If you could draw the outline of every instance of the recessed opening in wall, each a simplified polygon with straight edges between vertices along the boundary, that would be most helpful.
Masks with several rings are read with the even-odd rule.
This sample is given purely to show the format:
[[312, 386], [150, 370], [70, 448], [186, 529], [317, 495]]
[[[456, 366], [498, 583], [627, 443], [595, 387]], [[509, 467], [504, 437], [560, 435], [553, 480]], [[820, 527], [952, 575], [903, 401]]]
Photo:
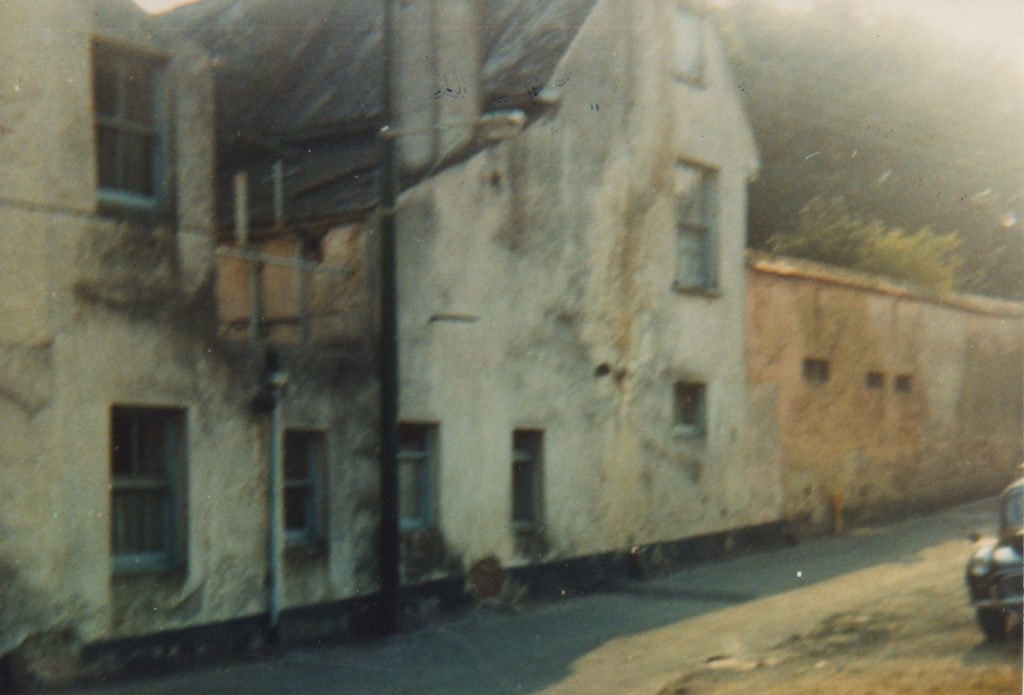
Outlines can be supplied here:
[[515, 526], [530, 528], [541, 525], [542, 500], [543, 430], [533, 429], [515, 429], [512, 436], [512, 521]]
[[95, 119], [98, 195], [101, 203], [152, 210], [161, 204], [168, 175], [163, 148], [162, 98], [161, 75], [164, 61], [154, 56], [98, 41], [93, 42], [93, 90]]
[[894, 381], [894, 389], [898, 392], [911, 392], [913, 384], [912, 376], [903, 374], [905, 375], [896, 375]]
[[883, 389], [885, 384], [885, 377], [884, 373], [876, 371], [870, 371], [866, 373], [865, 382], [865, 386], [870, 389]]
[[703, 86], [705, 68], [704, 64], [703, 17], [682, 6], [676, 6], [673, 13], [671, 29], [672, 43], [672, 69], [676, 78], [693, 86]]
[[434, 500], [435, 472], [438, 455], [438, 425], [431, 423], [400, 423], [398, 427], [398, 502], [399, 524], [401, 530], [410, 531], [420, 530], [428, 527], [432, 521]]
[[816, 358], [805, 358], [803, 361], [803, 379], [808, 382], [815, 383], [823, 383], [828, 381], [829, 377], [829, 364], [828, 360]]
[[185, 535], [184, 520], [185, 416], [183, 409], [115, 406], [111, 410], [110, 430], [111, 502], [110, 522], [113, 570], [121, 572], [174, 569], [184, 556], [183, 541]]
[[706, 387], [705, 383], [680, 381], [674, 384], [673, 413], [673, 429], [676, 434], [688, 437], [703, 437], [706, 431]]
[[286, 543], [290, 545], [313, 543], [321, 538], [323, 524], [321, 520], [323, 508], [321, 501], [323, 488], [322, 479], [324, 471], [325, 435], [323, 431], [289, 429], [284, 432], [284, 514]]

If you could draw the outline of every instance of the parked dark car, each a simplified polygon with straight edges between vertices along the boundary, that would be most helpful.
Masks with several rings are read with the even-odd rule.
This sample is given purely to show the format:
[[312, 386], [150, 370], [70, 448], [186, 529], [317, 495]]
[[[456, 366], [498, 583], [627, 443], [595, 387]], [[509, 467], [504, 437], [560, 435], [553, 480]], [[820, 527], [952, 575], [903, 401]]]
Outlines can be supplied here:
[[1013, 627], [1021, 627], [1024, 589], [1024, 500], [1024, 476], [1005, 489], [1000, 497], [999, 533], [997, 538], [982, 538], [977, 540], [966, 570], [966, 578], [971, 604], [975, 607], [979, 624], [986, 637], [993, 640], [1003, 639]]

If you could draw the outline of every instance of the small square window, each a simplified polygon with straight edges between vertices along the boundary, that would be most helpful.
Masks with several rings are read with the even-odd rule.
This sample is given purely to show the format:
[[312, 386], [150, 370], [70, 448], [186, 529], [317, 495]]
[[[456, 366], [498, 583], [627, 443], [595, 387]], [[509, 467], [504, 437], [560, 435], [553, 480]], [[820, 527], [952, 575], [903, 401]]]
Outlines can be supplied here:
[[111, 544], [114, 571], [163, 570], [172, 568], [179, 560], [178, 542], [183, 537], [182, 484], [184, 461], [184, 411], [179, 409], [126, 407], [117, 406], [111, 409], [110, 432], [111, 494]]
[[535, 527], [541, 524], [542, 499], [543, 431], [537, 430], [518, 429], [513, 432], [512, 443], [512, 521], [514, 525], [524, 527]]
[[398, 426], [398, 507], [400, 528], [404, 530], [414, 530], [426, 528], [432, 522], [435, 472], [437, 454], [438, 426], [433, 424], [413, 424], [403, 423]]
[[285, 535], [286, 543], [294, 545], [313, 542], [322, 537], [322, 478], [324, 471], [325, 434], [321, 431], [299, 430], [288, 429], [284, 434], [284, 478], [283, 482]]
[[706, 387], [704, 383], [686, 382], [676, 382], [674, 388], [673, 425], [676, 433], [689, 437], [703, 437], [706, 432], [706, 409], [705, 405]]
[[897, 375], [894, 380], [894, 389], [899, 392], [910, 392], [912, 389], [912, 377], [909, 375]]
[[870, 389], [883, 389], [885, 385], [885, 376], [883, 372], [871, 371], [866, 374], [865, 381], [865, 386]]
[[803, 362], [803, 377], [805, 381], [813, 383], [826, 383], [829, 379], [829, 363], [827, 360], [814, 358], [805, 358]]

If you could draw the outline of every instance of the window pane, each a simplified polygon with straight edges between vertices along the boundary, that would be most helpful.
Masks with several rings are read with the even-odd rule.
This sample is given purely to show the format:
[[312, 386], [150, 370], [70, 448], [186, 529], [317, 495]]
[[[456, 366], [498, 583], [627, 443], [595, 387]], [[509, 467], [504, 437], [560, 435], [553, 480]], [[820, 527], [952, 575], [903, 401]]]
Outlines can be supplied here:
[[143, 134], [121, 132], [122, 178], [116, 187], [120, 189], [144, 195], [152, 195], [154, 191], [153, 182], [153, 136]]
[[293, 480], [304, 481], [311, 479], [311, 470], [314, 464], [311, 457], [315, 456], [311, 433], [287, 432], [285, 436], [285, 450], [284, 473], [286, 480]]
[[111, 428], [111, 471], [113, 476], [131, 476], [133, 472], [133, 461], [134, 457], [132, 429], [132, 419], [115, 411], [112, 417]]
[[700, 226], [704, 226], [707, 222], [706, 215], [704, 173], [700, 168], [681, 163], [676, 166], [675, 172], [674, 193], [677, 209], [677, 222]]
[[540, 507], [540, 490], [539, 481], [543, 441], [543, 432], [535, 430], [514, 430], [512, 440], [512, 522], [533, 524], [538, 522]]
[[119, 179], [118, 170], [117, 139], [117, 130], [108, 127], [101, 126], [97, 128], [97, 162], [100, 188], [117, 188]]
[[398, 500], [399, 518], [408, 521], [424, 520], [425, 514], [423, 507], [424, 488], [423, 471], [425, 460], [419, 457], [412, 458], [404, 458], [399, 461], [398, 482]]
[[108, 51], [97, 48], [94, 53], [94, 101], [96, 114], [102, 116], [113, 116], [117, 114], [117, 73], [113, 58]]
[[120, 554], [167, 551], [167, 533], [169, 517], [169, 502], [167, 490], [126, 489], [114, 491], [113, 502], [112, 545], [115, 554]]
[[136, 463], [136, 474], [142, 477], [163, 479], [167, 477], [168, 463], [174, 456], [174, 443], [173, 420], [162, 413], [139, 413], [137, 418], [138, 438], [138, 459]]
[[312, 509], [312, 489], [310, 485], [291, 485], [286, 488], [284, 501], [285, 515], [285, 528], [289, 531], [312, 531], [311, 517]]
[[706, 249], [706, 233], [703, 229], [685, 228], [679, 228], [678, 237], [677, 280], [686, 287], [702, 287], [708, 284]]
[[151, 125], [154, 121], [154, 92], [153, 65], [146, 60], [126, 58], [124, 62], [124, 117], [131, 122], [142, 125]]
[[674, 11], [673, 24], [673, 69], [680, 75], [695, 80], [700, 80], [702, 69], [702, 44], [701, 37], [702, 21], [701, 17], [678, 6]]
[[514, 461], [513, 466], [513, 508], [512, 512], [514, 521], [530, 521], [534, 519], [534, 500], [533, 461]]

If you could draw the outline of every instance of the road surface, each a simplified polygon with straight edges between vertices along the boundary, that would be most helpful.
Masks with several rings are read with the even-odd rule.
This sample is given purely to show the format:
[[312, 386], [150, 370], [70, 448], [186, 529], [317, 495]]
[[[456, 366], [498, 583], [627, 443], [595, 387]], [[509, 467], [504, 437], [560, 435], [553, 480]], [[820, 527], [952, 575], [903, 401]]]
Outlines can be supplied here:
[[995, 521], [995, 500], [984, 500], [937, 514], [805, 542], [796, 546], [720, 560], [640, 582], [623, 583], [616, 591], [552, 601], [526, 601], [510, 613], [478, 610], [457, 618], [427, 617], [416, 630], [378, 642], [290, 652], [177, 675], [75, 691], [92, 695], [237, 694], [428, 694], [492, 695], [504, 693], [681, 695], [771, 693], [791, 695], [829, 693], [944, 693], [975, 694], [1021, 693], [1022, 652], [1019, 637], [1004, 644], [987, 643], [975, 625], [963, 584], [963, 570], [971, 548], [966, 536], [973, 530], [992, 531]]

